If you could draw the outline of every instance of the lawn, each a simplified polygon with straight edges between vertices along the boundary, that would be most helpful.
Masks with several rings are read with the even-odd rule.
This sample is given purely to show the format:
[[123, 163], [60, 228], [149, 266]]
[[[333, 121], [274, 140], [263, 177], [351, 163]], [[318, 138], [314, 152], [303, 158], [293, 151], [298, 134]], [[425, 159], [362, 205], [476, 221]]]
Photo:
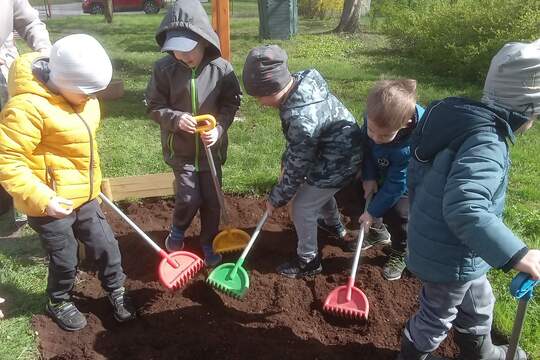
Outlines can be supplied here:
[[[143, 104], [144, 91], [154, 61], [162, 56], [154, 40], [155, 31], [163, 15], [136, 15], [118, 14], [111, 25], [104, 23], [102, 17], [89, 16], [50, 20], [47, 24], [53, 39], [72, 33], [83, 32], [94, 35], [101, 41], [112, 57], [116, 77], [124, 80], [126, 95], [122, 100], [103, 104], [104, 119], [98, 136], [104, 174], [108, 177], [162, 172], [169, 170], [161, 158], [158, 126], [147, 118]], [[289, 53], [289, 63], [292, 71], [310, 68], [317, 68], [329, 82], [331, 89], [347, 106], [360, 122], [367, 93], [374, 81], [381, 78], [410, 77], [418, 80], [419, 103], [426, 105], [432, 100], [454, 95], [478, 98], [481, 94], [481, 84], [468, 83], [430, 73], [421, 63], [409, 60], [393, 49], [381, 34], [365, 32], [352, 36], [339, 36], [323, 33], [334, 26], [336, 20], [325, 21], [300, 19], [300, 34], [289, 41], [272, 41], [283, 47]], [[29, 231], [21, 241], [0, 241], [0, 291], [8, 300], [7, 319], [0, 322], [0, 359], [32, 359], [37, 357], [35, 338], [28, 323], [32, 313], [43, 311], [46, 269], [37, 238]], [[244, 96], [240, 120], [230, 128], [229, 158], [224, 169], [224, 189], [229, 193], [265, 195], [275, 181], [279, 172], [279, 161], [283, 146], [279, 117], [276, 110], [262, 108], [250, 97]], [[532, 247], [539, 247], [540, 215], [540, 191], [535, 181], [540, 175], [540, 129], [536, 127], [517, 141], [517, 145], [512, 148], [513, 166], [505, 216], [506, 222]], [[233, 9], [232, 28], [233, 65], [240, 78], [244, 58], [251, 47], [271, 41], [258, 40], [258, 22], [256, 1], [235, 1]], [[492, 271], [491, 277], [498, 298], [494, 325], [505, 334], [510, 332], [517, 303], [509, 297], [507, 287], [511, 276]], [[540, 305], [533, 300], [521, 342], [534, 359], [540, 360], [540, 326]]]

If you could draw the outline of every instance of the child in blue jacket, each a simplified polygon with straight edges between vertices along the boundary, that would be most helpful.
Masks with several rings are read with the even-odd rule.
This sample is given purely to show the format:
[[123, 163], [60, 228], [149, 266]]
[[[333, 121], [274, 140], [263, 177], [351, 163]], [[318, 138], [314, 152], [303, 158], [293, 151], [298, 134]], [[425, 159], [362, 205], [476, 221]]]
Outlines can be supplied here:
[[[405, 267], [404, 259], [406, 246], [409, 202], [407, 192], [407, 168], [410, 157], [410, 138], [424, 112], [423, 108], [416, 104], [416, 81], [409, 79], [400, 80], [385, 80], [377, 82], [369, 94], [367, 101], [367, 109], [362, 130], [365, 141], [365, 156], [362, 168], [362, 184], [365, 199], [371, 193], [375, 194], [367, 209], [362, 215], [359, 220], [367, 225], [369, 229], [363, 248], [367, 249], [376, 244], [391, 243], [391, 249], [389, 257], [383, 269], [383, 276], [388, 280], [399, 280]], [[386, 229], [381, 219], [388, 225], [390, 234]], [[354, 242], [348, 242], [353, 246]]]
[[[486, 274], [491, 267], [507, 271], [513, 268], [530, 274], [533, 279], [540, 279], [540, 250], [530, 250], [501, 220], [507, 186], [510, 162], [508, 146], [515, 141], [514, 134], [527, 130], [540, 112], [540, 40], [530, 44], [511, 43], [504, 46], [493, 58], [485, 83], [482, 101], [478, 102], [463, 98], [451, 97], [430, 104], [420, 126], [415, 130], [411, 144], [412, 157], [409, 168], [409, 195], [411, 200], [407, 260], [407, 268], [423, 281], [419, 311], [406, 323], [399, 360], [430, 359], [451, 328], [455, 327], [455, 339], [460, 351], [460, 360], [505, 360], [507, 347], [493, 345], [490, 336], [495, 298]], [[525, 353], [520, 349], [514, 359], [526, 359]]]

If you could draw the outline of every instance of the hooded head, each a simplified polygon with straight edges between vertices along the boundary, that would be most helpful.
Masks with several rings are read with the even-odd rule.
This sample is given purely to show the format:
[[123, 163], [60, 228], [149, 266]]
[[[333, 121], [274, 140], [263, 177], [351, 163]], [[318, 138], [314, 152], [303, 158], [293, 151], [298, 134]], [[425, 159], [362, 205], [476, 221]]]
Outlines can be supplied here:
[[88, 95], [104, 89], [107, 87], [112, 77], [112, 64], [106, 52], [99, 42], [91, 36], [83, 34], [73, 34], [65, 37], [55, 42], [51, 50], [50, 58], [48, 66], [50, 71], [49, 76], [49, 80], [53, 86], [63, 91]]
[[540, 115], [540, 39], [530, 43], [508, 43], [493, 57], [485, 82], [482, 100], [483, 103], [500, 106], [522, 114], [528, 117]]

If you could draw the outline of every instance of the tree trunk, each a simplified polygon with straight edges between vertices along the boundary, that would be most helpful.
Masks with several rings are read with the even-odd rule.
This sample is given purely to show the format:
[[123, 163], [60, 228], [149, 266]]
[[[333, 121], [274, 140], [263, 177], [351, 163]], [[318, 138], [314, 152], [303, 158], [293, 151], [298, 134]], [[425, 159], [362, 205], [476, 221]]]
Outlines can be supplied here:
[[104, 11], [105, 18], [107, 22], [108, 23], [112, 23], [113, 19], [113, 5], [112, 0], [106, 0], [104, 3], [105, 6]]
[[367, 15], [369, 13], [371, 2], [371, 0], [345, 0], [340, 22], [333, 32], [342, 32], [353, 33], [358, 31], [359, 27], [359, 17]]

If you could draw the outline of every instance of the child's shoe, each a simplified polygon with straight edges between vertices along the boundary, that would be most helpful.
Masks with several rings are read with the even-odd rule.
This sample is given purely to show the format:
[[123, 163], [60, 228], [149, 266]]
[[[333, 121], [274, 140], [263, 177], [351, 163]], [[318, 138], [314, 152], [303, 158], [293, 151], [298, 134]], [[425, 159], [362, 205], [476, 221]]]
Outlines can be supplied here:
[[386, 227], [382, 222], [378, 224], [374, 224], [370, 227], [369, 231], [366, 236], [363, 243], [362, 250], [366, 250], [376, 245], [385, 245], [390, 244], [391, 240], [391, 236]]
[[127, 295], [124, 287], [121, 287], [107, 294], [110, 303], [113, 307], [113, 315], [115, 319], [119, 322], [124, 322], [132, 319], [136, 317], [136, 312], [135, 308], [132, 303], [131, 298]]
[[165, 241], [165, 245], [166, 249], [170, 252], [181, 251], [184, 247], [184, 231], [173, 225]]
[[341, 240], [344, 240], [346, 236], [347, 232], [344, 226], [341, 222], [335, 225], [327, 225], [324, 219], [320, 218], [317, 220], [317, 224], [318, 228], [324, 231], [330, 235], [337, 238]]
[[46, 306], [46, 311], [62, 329], [69, 331], [77, 331], [83, 329], [87, 325], [87, 321], [85, 317], [76, 307], [73, 302], [69, 301], [65, 301], [54, 303], [49, 300]]
[[[464, 360], [505, 360], [508, 349], [508, 346], [504, 345], [498, 346], [493, 344], [490, 335], [480, 335], [466, 334], [456, 331], [455, 341], [460, 351], [459, 359]], [[526, 360], [527, 358], [526, 354], [519, 346], [513, 360]]]
[[298, 257], [291, 261], [283, 264], [279, 266], [276, 270], [281, 275], [291, 278], [299, 278], [316, 275], [322, 272], [322, 266], [320, 257], [316, 256], [314, 259], [309, 262], [306, 262]]
[[213, 250], [212, 245], [203, 245], [202, 247], [204, 255], [204, 261], [207, 267], [213, 268], [214, 267], [218, 265], [222, 261], [222, 257], [220, 253], [215, 253]]
[[[390, 234], [383, 223], [375, 224], [370, 227], [369, 231], [366, 235], [363, 242], [362, 247], [362, 251], [366, 250], [370, 248], [375, 245], [386, 245], [391, 243], [390, 238], [391, 238]], [[357, 241], [356, 240], [352, 241], [344, 241], [344, 250], [350, 252], [354, 252], [356, 249]]]
[[417, 350], [412, 342], [408, 340], [406, 336], [402, 336], [400, 352], [396, 360], [447, 360], [447, 359], [436, 356], [429, 353], [425, 353]]
[[383, 277], [387, 280], [396, 280], [400, 279], [403, 272], [406, 267], [405, 258], [405, 252], [395, 251], [397, 250], [392, 249], [388, 260], [383, 268]]

